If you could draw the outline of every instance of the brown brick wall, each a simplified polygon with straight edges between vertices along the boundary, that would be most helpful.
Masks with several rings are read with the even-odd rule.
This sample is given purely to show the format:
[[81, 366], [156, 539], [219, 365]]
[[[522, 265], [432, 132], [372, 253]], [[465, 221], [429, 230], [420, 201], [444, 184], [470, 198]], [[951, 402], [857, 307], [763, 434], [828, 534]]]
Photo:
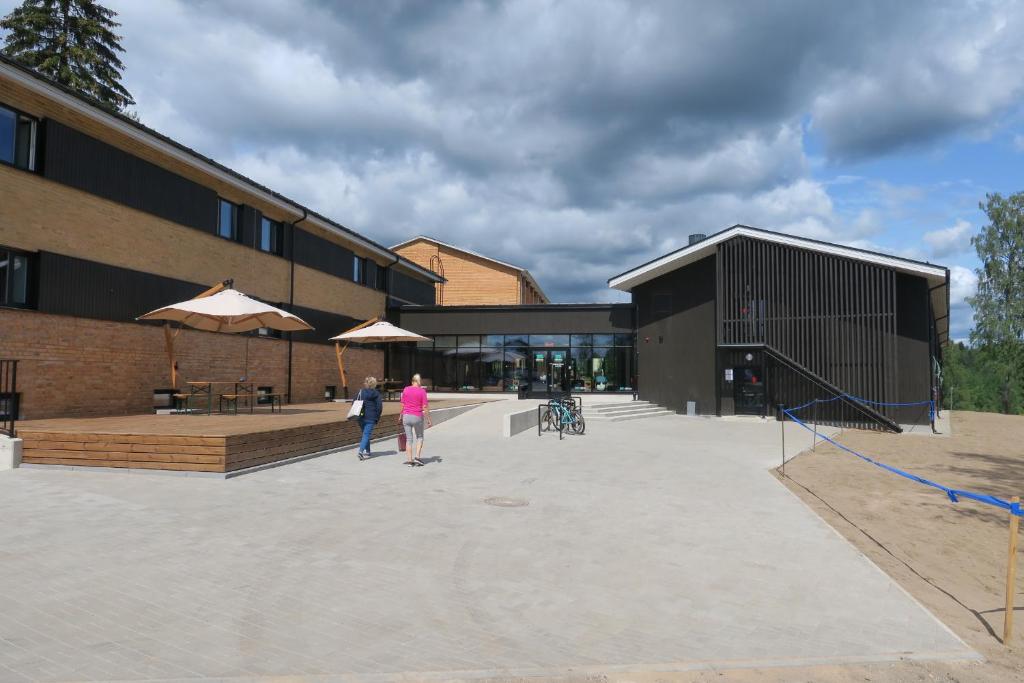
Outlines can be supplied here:
[[448, 281], [444, 284], [443, 305], [513, 305], [521, 303], [521, 276], [518, 270], [501, 266], [490, 261], [424, 240], [418, 240], [394, 250], [399, 254], [424, 267], [429, 268], [431, 255], [439, 255], [443, 264], [444, 276]]
[[[22, 394], [21, 411], [23, 419], [144, 413], [152, 411], [152, 390], [169, 386], [169, 370], [162, 327], [102, 321], [0, 308], [0, 358], [18, 358], [18, 390]], [[284, 340], [264, 339], [183, 329], [175, 340], [179, 371], [179, 388], [188, 380], [234, 380], [244, 375], [246, 344], [248, 338], [248, 376], [259, 385], [273, 386], [276, 392], [286, 393], [288, 345]], [[333, 345], [298, 343], [293, 344], [293, 402], [321, 401], [325, 385], [337, 385], [339, 397], [341, 391]], [[359, 387], [365, 375], [383, 376], [383, 352], [350, 347], [345, 356], [350, 387]]]
[[[282, 258], [144, 213], [20, 170], [0, 165], [0, 244], [30, 251], [44, 250], [203, 284], [211, 284], [233, 277], [236, 289], [270, 301], [287, 301], [289, 294], [289, 262]], [[364, 319], [379, 315], [384, 305], [384, 293], [297, 264], [295, 282], [296, 304]]]
[[[0, 102], [39, 118], [51, 118], [90, 136], [214, 190], [222, 197], [236, 203], [251, 205], [273, 220], [288, 222], [297, 221], [301, 215], [298, 211], [290, 212], [264, 200], [255, 192], [249, 192], [221, 180], [218, 176], [142, 143], [108, 124], [98, 122], [53, 100], [30, 91], [12, 81], [0, 78]], [[307, 222], [303, 228], [342, 245], [361, 256], [372, 257], [370, 253], [358, 245], [347, 241], [332, 232], [316, 228]], [[388, 265], [388, 261], [378, 256], [378, 263], [383, 266]]]

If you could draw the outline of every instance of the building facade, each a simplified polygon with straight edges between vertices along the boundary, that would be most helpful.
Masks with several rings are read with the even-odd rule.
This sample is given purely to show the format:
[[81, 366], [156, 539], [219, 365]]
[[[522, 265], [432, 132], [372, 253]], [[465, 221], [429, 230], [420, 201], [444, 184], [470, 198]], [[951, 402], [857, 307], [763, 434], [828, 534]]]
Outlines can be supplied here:
[[927, 424], [943, 345], [949, 335], [949, 271], [944, 267], [743, 226], [735, 226], [609, 279], [609, 286], [630, 293], [636, 307], [639, 397], [673, 409], [713, 415], [774, 415], [778, 405], [796, 406], [813, 399], [835, 399], [818, 407], [820, 420], [884, 429], [898, 429], [901, 424]]
[[435, 304], [453, 306], [521, 305], [546, 304], [549, 300], [531, 274], [524, 268], [507, 263], [424, 236], [418, 236], [392, 247], [394, 251], [411, 261], [444, 277], [444, 281], [436, 285]]
[[[143, 313], [192, 296], [227, 278], [241, 291], [299, 315], [317, 329], [291, 334], [231, 335], [182, 330], [176, 343], [180, 381], [248, 379], [298, 401], [321, 399], [327, 387], [340, 384], [333, 348], [326, 339], [366, 319], [385, 314], [388, 305], [433, 304], [437, 275], [373, 241], [126, 118], [109, 112], [9, 61], [0, 59], [0, 358], [18, 358], [19, 411], [23, 419], [55, 416], [121, 414], [152, 410], [154, 390], [167, 387], [170, 373], [161, 326], [134, 321]], [[350, 376], [383, 373], [383, 351], [352, 348], [345, 357]]]
[[401, 378], [418, 371], [426, 386], [436, 391], [515, 392], [525, 396], [540, 397], [566, 393], [615, 393], [632, 394], [635, 384], [634, 347], [635, 309], [629, 304], [548, 304], [515, 306], [405, 306], [394, 312], [402, 326], [430, 337], [432, 342], [390, 347], [389, 370]]

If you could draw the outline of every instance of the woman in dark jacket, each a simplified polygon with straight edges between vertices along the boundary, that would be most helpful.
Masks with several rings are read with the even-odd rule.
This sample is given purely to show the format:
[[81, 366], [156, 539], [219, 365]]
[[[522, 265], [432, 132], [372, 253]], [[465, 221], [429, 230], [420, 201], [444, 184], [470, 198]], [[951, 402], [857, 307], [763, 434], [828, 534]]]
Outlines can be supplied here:
[[355, 398], [363, 400], [363, 410], [358, 419], [358, 423], [362, 432], [362, 436], [359, 448], [358, 456], [361, 461], [370, 456], [370, 441], [373, 430], [380, 418], [382, 412], [383, 402], [381, 395], [376, 389], [377, 381], [375, 377], [370, 376], [365, 379], [364, 385]]

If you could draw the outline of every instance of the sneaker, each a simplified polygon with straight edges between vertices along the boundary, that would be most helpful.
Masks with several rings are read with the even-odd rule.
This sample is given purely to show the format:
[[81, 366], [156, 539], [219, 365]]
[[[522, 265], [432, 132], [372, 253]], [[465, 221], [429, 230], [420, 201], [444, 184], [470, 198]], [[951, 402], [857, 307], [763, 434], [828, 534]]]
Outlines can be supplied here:
[[357, 455], [360, 461], [364, 460], [367, 456], [369, 454], [360, 451]]

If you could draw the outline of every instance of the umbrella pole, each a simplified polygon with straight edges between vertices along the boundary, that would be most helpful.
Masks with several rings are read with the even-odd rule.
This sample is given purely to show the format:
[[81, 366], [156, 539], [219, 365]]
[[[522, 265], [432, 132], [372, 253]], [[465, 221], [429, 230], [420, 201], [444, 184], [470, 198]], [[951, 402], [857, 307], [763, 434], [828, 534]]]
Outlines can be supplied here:
[[248, 366], [249, 344], [250, 336], [246, 334], [246, 342], [245, 347], [244, 362], [243, 377], [245, 381], [248, 381]]
[[165, 322], [164, 326], [165, 346], [169, 361], [170, 367], [171, 388], [177, 390], [177, 379], [176, 364], [174, 350], [174, 335], [172, 335], [169, 322]]
[[348, 392], [347, 381], [344, 366], [343, 355], [348, 346], [346, 342], [345, 348], [341, 348], [340, 342], [335, 342], [335, 348], [338, 367], [340, 377], [343, 389], [343, 396], [346, 400], [348, 397]]

